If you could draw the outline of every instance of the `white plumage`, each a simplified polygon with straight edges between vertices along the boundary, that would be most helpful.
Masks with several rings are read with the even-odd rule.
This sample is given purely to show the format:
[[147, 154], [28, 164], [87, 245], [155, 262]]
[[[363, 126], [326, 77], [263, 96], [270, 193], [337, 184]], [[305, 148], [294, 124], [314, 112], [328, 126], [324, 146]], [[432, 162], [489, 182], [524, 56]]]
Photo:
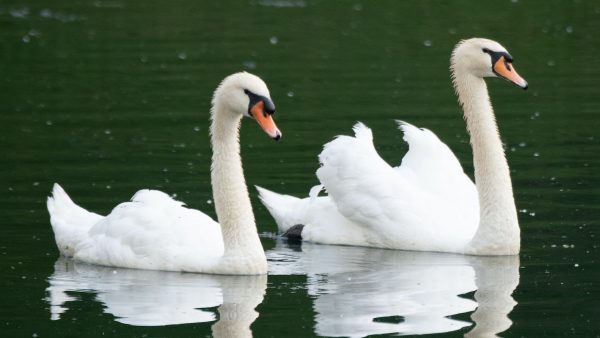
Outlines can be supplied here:
[[223, 255], [223, 241], [219, 224], [200, 211], [187, 208], [180, 202], [174, 200], [165, 193], [154, 190], [140, 190], [133, 197], [131, 201], [122, 203], [115, 207], [110, 214], [105, 217], [89, 212], [75, 205], [59, 185], [55, 184], [52, 197], [48, 199], [51, 221], [59, 250], [63, 255], [94, 264], [132, 268], [173, 271], [193, 271], [194, 267], [205, 265], [205, 262], [215, 261]]
[[[152, 190], [139, 190], [130, 201], [120, 204], [106, 217], [88, 211], [76, 205], [59, 185], [55, 183], [52, 197], [48, 198], [47, 204], [57, 245], [62, 254], [88, 263], [129, 268], [226, 274], [263, 274], [267, 272], [266, 258], [257, 231], [243, 174], [239, 152], [239, 128], [242, 117], [249, 114], [249, 109], [261, 109], [274, 106], [270, 100], [268, 90], [262, 79], [247, 73], [238, 73], [227, 77], [215, 91], [211, 113], [211, 143], [213, 150], [212, 177], [213, 193], [219, 224], [203, 213], [186, 207], [163, 192]], [[278, 139], [281, 135], [271, 118], [272, 112], [254, 110], [254, 114], [260, 113], [260, 124], [271, 137]]]
[[[354, 125], [355, 136], [340, 136], [326, 145], [319, 156], [322, 166], [317, 171], [317, 175], [322, 184], [327, 187], [328, 196], [299, 199], [291, 196], [279, 195], [260, 187], [261, 198], [277, 222], [281, 231], [285, 231], [294, 224], [305, 224], [302, 234], [303, 239], [324, 244], [340, 244], [416, 250], [426, 250], [425, 246], [433, 248], [426, 251], [455, 251], [474, 235], [479, 216], [476, 187], [463, 171], [457, 159], [447, 146], [438, 139], [431, 131], [417, 128], [405, 122], [398, 123], [410, 148], [399, 167], [392, 167], [379, 156], [374, 147], [371, 130], [361, 123]], [[284, 207], [282, 201], [287, 201]]]
[[302, 239], [324, 244], [355, 245], [408, 250], [451, 252], [484, 255], [509, 255], [519, 253], [520, 233], [509, 172], [486, 87], [483, 77], [501, 76], [524, 88], [528, 85], [512, 68], [510, 56], [503, 47], [494, 41], [476, 38], [459, 42], [453, 53], [451, 63], [453, 81], [463, 109], [473, 148], [476, 186], [464, 172], [457, 158], [447, 146], [431, 131], [417, 128], [405, 122], [398, 123], [410, 148], [399, 167], [392, 167], [379, 156], [374, 148], [372, 131], [360, 122], [354, 126], [355, 136], [340, 136], [325, 145], [319, 157], [321, 166], [317, 171], [318, 178], [329, 196], [300, 199], [277, 194], [262, 188], [258, 189], [261, 199], [273, 216], [282, 232], [297, 224], [303, 224]]

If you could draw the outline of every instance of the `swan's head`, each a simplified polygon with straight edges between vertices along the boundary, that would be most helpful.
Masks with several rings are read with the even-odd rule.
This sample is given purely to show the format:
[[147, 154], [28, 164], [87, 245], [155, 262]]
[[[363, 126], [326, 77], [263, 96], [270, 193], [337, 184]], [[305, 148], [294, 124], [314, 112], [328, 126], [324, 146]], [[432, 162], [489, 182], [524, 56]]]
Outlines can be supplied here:
[[454, 78], [459, 73], [467, 73], [477, 77], [501, 77], [511, 82], [524, 89], [527, 89], [528, 85], [526, 81], [518, 74], [512, 64], [513, 58], [503, 46], [492, 40], [480, 38], [474, 38], [463, 40], [457, 44], [452, 54], [451, 61], [451, 67]]
[[239, 72], [226, 77], [215, 91], [212, 102], [213, 106], [213, 115], [218, 111], [222, 114], [232, 114], [240, 116], [246, 116], [255, 119], [263, 130], [273, 139], [278, 140], [281, 138], [282, 134], [277, 127], [272, 117], [275, 112], [275, 107], [270, 97], [270, 93], [264, 81], [257, 76], [246, 72]]

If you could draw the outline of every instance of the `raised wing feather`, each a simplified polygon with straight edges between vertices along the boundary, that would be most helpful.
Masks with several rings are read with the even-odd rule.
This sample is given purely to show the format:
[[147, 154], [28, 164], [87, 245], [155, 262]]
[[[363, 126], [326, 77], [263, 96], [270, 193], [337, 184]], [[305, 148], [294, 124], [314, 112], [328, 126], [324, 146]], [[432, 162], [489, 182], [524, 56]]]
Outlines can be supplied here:
[[[326, 145], [319, 158], [322, 165], [317, 172], [318, 177], [327, 190], [342, 215], [366, 228], [371, 235], [371, 241], [377, 242], [364, 245], [419, 250], [420, 247], [433, 247], [441, 251], [452, 251], [470, 239], [474, 233], [478, 220], [477, 194], [474, 185], [464, 173], [457, 159], [448, 148], [431, 132], [403, 123], [401, 127], [405, 133], [405, 139], [409, 144], [409, 151], [404, 158], [400, 167], [393, 168], [381, 158], [374, 148], [371, 130], [359, 122], [354, 128], [355, 137], [341, 136]], [[440, 239], [438, 244], [434, 243], [436, 239]]]

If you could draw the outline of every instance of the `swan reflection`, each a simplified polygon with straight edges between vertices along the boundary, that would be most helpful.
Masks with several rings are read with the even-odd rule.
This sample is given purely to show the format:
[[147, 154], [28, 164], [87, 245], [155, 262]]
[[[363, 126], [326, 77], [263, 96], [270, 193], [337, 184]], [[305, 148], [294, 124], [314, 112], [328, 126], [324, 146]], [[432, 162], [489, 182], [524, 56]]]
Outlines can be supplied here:
[[[466, 336], [491, 337], [511, 327], [511, 322], [507, 316], [516, 304], [511, 295], [519, 281], [519, 256], [491, 257], [481, 257], [421, 252], [412, 252], [354, 247], [317, 245], [304, 242], [301, 246], [290, 246], [280, 239], [275, 248], [267, 253], [271, 275], [307, 274], [308, 280], [308, 293], [315, 298], [313, 307], [316, 313], [315, 331], [318, 335], [359, 337], [378, 334], [395, 333], [404, 335], [413, 334], [428, 334], [455, 331], [474, 323], [449, 317], [453, 315], [475, 311], [471, 316], [475, 325]], [[461, 295], [475, 291], [475, 301]]]
[[75, 300], [68, 292], [96, 292], [96, 299], [104, 305], [104, 311], [115, 316], [115, 320], [122, 323], [139, 326], [157, 326], [215, 321], [218, 316], [208, 308], [219, 307], [219, 321], [212, 326], [213, 335], [217, 337], [252, 337], [250, 326], [259, 315], [254, 309], [262, 302], [267, 284], [267, 276], [226, 276], [112, 268], [81, 263], [62, 257], [56, 261], [54, 273], [48, 278], [47, 300], [50, 305], [51, 319], [58, 320], [64, 312], [68, 310], [68, 302]]

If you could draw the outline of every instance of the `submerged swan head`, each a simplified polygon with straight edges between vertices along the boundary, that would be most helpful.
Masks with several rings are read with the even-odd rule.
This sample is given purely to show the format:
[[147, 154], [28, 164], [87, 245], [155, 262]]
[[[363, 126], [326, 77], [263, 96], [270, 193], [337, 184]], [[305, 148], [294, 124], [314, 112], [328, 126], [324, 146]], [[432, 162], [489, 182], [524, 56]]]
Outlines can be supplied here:
[[457, 44], [452, 54], [451, 61], [451, 68], [454, 79], [459, 74], [469, 74], [480, 78], [487, 77], [501, 77], [526, 90], [529, 84], [517, 73], [512, 64], [513, 58], [505, 48], [497, 42], [488, 39], [480, 38], [470, 38], [472, 39], [463, 40]]
[[239, 72], [226, 77], [215, 91], [212, 102], [213, 107], [212, 114], [212, 119], [217, 114], [230, 114], [234, 117], [245, 116], [255, 119], [264, 131], [273, 139], [278, 140], [281, 138], [281, 133], [274, 122], [272, 116], [275, 112], [275, 107], [270, 97], [270, 93], [264, 81], [257, 76], [246, 72]]

